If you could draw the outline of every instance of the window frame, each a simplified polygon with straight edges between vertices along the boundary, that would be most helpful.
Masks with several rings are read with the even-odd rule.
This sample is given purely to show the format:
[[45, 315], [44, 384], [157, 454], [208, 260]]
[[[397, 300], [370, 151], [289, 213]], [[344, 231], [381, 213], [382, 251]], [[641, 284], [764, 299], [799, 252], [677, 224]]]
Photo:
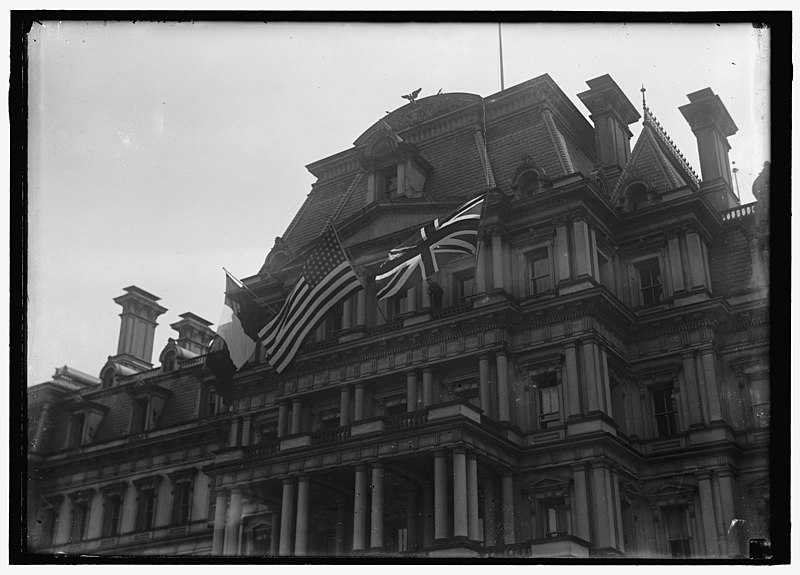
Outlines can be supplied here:
[[[653, 255], [639, 258], [631, 263], [634, 269], [638, 288], [637, 293], [639, 307], [652, 307], [664, 303], [666, 299], [666, 292], [665, 277], [661, 259], [658, 255]], [[657, 270], [658, 274], [658, 283], [650, 283], [647, 285], [643, 284], [642, 273], [643, 269]], [[651, 291], [651, 297], [654, 301], [648, 301], [644, 294]], [[652, 297], [652, 290], [658, 289], [658, 298]]]
[[137, 491], [135, 526], [136, 531], [148, 531], [154, 529], [157, 516], [158, 504], [158, 487], [162, 476], [153, 476], [133, 481]]
[[[527, 265], [527, 294], [535, 297], [550, 293], [555, 290], [555, 275], [553, 258], [552, 253], [552, 247], [550, 243], [544, 243], [533, 246], [524, 253]], [[547, 274], [536, 276], [536, 262], [546, 258]], [[548, 285], [546, 289], [539, 290], [537, 287], [537, 281], [547, 277]], [[545, 258], [534, 259], [536, 255], [544, 252]]]
[[[548, 367], [529, 372], [530, 387], [535, 392], [533, 397], [535, 419], [532, 424], [535, 430], [542, 431], [558, 427], [564, 424], [564, 408], [561, 371], [556, 367]], [[557, 403], [557, 411], [544, 411], [545, 402], [542, 390], [546, 390], [551, 408], [553, 398]]]
[[[675, 387], [673, 383], [664, 383], [666, 384], [655, 385], [650, 389], [651, 403], [653, 412], [654, 434], [657, 439], [667, 439], [678, 436], [680, 432], [678, 424], [678, 410], [676, 404], [676, 398], [674, 397]], [[669, 395], [664, 397], [669, 401], [669, 408], [658, 412], [657, 395], [665, 392], [669, 390]], [[659, 422], [663, 420], [667, 422], [667, 435], [662, 435]], [[659, 419], [665, 417], [667, 419]], [[664, 407], [667, 407], [666, 402]]]

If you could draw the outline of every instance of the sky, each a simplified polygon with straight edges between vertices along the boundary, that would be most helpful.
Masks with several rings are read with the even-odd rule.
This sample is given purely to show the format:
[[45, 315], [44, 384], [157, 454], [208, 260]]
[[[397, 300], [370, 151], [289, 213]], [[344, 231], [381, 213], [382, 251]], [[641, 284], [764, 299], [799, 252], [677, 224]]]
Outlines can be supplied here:
[[[111, 300], [132, 284], [158, 296], [168, 311], [158, 319], [153, 356], [154, 365], [181, 313], [192, 312], [216, 324], [222, 311], [225, 267], [238, 279], [256, 274], [277, 237], [282, 234], [308, 194], [314, 179], [303, 166], [346, 149], [381, 116], [407, 103], [400, 96], [422, 87], [420, 97], [446, 92], [468, 92], [488, 97], [500, 90], [498, 25], [489, 23], [418, 24], [193, 22], [185, 23], [44, 21], [29, 33], [28, 345], [27, 352], [28, 385], [44, 382], [63, 364], [96, 376], [109, 356], [116, 354], [121, 308]], [[769, 156], [769, 31], [744, 24], [502, 24], [503, 77], [506, 89], [547, 72], [588, 120], [588, 111], [577, 97], [589, 79], [609, 73], [640, 112], [642, 84], [651, 110], [699, 175], [696, 141], [678, 107], [689, 102], [685, 95], [709, 86], [719, 95], [739, 129], [729, 140], [743, 203], [753, 202], [750, 186]], [[634, 143], [642, 124], [633, 124]]]

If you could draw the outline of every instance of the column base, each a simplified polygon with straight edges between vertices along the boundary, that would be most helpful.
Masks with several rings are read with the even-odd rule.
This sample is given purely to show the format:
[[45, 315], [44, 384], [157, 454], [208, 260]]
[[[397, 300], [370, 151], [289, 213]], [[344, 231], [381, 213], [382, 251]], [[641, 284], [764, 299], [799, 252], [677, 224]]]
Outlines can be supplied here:
[[441, 557], [445, 558], [452, 557], [478, 557], [483, 555], [484, 550], [478, 542], [471, 541], [465, 537], [463, 539], [455, 538], [451, 541], [443, 540], [445, 541], [435, 542], [432, 546], [428, 548], [428, 557]]

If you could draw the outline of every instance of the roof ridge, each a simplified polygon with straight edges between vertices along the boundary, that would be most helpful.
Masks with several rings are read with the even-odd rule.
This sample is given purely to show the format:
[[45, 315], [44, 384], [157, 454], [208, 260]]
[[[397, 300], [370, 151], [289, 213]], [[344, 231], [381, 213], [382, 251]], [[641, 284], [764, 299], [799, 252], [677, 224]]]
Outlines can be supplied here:
[[700, 180], [695, 171], [680, 151], [647, 105], [643, 105], [644, 110], [643, 125], [648, 126], [654, 131], [655, 135], [667, 148], [676, 161], [684, 168], [696, 186], [700, 186]]

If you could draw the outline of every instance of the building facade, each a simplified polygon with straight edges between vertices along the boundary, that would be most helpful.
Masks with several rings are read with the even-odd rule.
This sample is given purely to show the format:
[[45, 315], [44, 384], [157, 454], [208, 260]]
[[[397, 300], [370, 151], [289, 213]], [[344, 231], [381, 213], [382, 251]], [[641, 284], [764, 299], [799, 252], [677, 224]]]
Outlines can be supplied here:
[[[204, 366], [203, 353], [213, 333], [208, 322], [188, 312], [173, 327], [179, 334], [151, 365], [158, 298], [132, 285], [116, 300], [123, 308], [118, 350], [95, 377], [64, 367], [49, 382], [29, 388], [29, 548], [40, 553], [249, 556], [581, 557], [746, 558], [750, 538], [769, 538], [769, 338], [767, 273], [768, 183], [754, 204], [740, 205], [731, 178], [728, 140], [738, 128], [710, 87], [693, 93], [680, 109], [697, 139], [702, 177], [698, 177], [644, 102], [641, 114], [609, 75], [591, 79], [579, 98], [590, 113], [590, 123], [546, 74], [486, 98], [466, 93], [440, 94], [410, 102], [376, 122], [347, 150], [307, 166], [317, 180], [303, 205], [270, 252], [261, 270], [243, 283], [269, 307], [280, 307], [324, 225], [332, 220], [365, 286], [326, 319], [305, 342], [290, 368], [277, 375], [260, 349], [229, 385], [222, 386]], [[438, 306], [423, 284], [389, 300], [375, 301], [374, 275], [386, 254], [421, 226], [483, 192], [487, 194], [477, 258], [465, 258], [434, 274], [444, 293]], [[642, 121], [641, 132], [632, 148], [630, 125]]]

